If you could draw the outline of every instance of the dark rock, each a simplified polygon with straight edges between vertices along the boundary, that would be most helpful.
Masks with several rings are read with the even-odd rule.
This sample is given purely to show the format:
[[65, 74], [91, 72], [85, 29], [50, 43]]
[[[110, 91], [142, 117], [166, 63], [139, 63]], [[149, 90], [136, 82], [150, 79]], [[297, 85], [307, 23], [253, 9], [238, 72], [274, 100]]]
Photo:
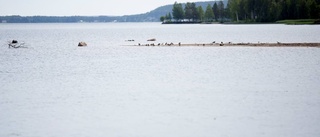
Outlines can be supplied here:
[[87, 46], [87, 43], [83, 42], [79, 42], [78, 46]]

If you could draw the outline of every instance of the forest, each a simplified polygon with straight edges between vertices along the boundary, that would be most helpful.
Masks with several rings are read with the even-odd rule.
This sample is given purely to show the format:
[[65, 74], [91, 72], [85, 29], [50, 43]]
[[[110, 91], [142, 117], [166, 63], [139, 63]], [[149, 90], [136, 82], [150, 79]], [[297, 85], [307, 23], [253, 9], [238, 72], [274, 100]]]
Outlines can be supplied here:
[[229, 13], [231, 18], [236, 21], [243, 20], [247, 21], [264, 22], [274, 22], [279, 20], [292, 19], [319, 19], [320, 15], [320, 0], [228, 0], [228, 7]]
[[204, 9], [200, 6], [196, 6], [196, 4], [188, 2], [183, 9], [182, 3], [175, 2], [171, 12], [161, 17], [160, 20], [165, 23], [175, 22], [221, 22], [221, 23], [226, 21], [231, 22], [242, 22], [246, 23], [255, 22], [275, 22], [280, 20], [297, 19], [320, 19], [320, 0], [228, 0], [226, 7], [222, 1], [216, 2], [212, 5], [208, 4], [208, 6]]
[[216, 1], [212, 6], [209, 3], [205, 9], [201, 6], [196, 6], [196, 4], [194, 3], [186, 2], [184, 9], [181, 3], [179, 3], [175, 2], [172, 9], [172, 12], [160, 17], [160, 21], [165, 22], [163, 23], [168, 23], [175, 22], [173, 23], [184, 22], [196, 22], [194, 23], [203, 22], [211, 22], [218, 21], [219, 18], [222, 23], [224, 21], [227, 16], [225, 15], [226, 11], [226, 9], [223, 2], [219, 0], [218, 4]]

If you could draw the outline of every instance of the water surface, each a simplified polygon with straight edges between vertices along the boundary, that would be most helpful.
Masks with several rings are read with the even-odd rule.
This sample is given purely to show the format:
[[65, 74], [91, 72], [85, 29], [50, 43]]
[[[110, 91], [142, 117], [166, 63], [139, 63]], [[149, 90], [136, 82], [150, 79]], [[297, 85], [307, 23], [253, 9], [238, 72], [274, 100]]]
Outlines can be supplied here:
[[[153, 136], [161, 137], [166, 136], [202, 137], [223, 136], [235, 137], [242, 136], [252, 137], [263, 136], [302, 137], [300, 136], [316, 137], [320, 135], [319, 127], [320, 117], [320, 52], [320, 48], [282, 47], [152, 47], [122, 46], [130, 44], [145, 43], [148, 38], [157, 38], [158, 42], [179, 42], [188, 43], [217, 41], [254, 42], [258, 41], [265, 42], [319, 42], [319, 26], [253, 25], [163, 25], [152, 23], [124, 23], [115, 24], [0, 24], [0, 39], [3, 44], [0, 49], [0, 136], [12, 137], [16, 136], [29, 137], [80, 137], [93, 136], [97, 137], [114, 136], [132, 137]], [[12, 39], [17, 39], [25, 42], [29, 48], [9, 49], [5, 43]], [[89, 46], [82, 48], [77, 47], [78, 41], [86, 41]], [[134, 39], [136, 42], [124, 42], [128, 39]]]

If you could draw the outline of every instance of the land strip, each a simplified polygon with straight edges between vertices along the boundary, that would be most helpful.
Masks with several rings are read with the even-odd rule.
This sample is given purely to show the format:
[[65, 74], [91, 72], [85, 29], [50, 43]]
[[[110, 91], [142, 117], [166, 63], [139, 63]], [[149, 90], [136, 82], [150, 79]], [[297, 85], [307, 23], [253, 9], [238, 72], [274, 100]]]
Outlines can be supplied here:
[[231, 47], [316, 47], [320, 48], [320, 43], [283, 43], [277, 42], [279, 43], [185, 43], [187, 44], [179, 43], [175, 43], [177, 44], [171, 43], [170, 44], [164, 43], [166, 44], [160, 43], [156, 44], [152, 43], [146, 44], [139, 44], [141, 43], [134, 45], [124, 45], [127, 46], [200, 46], [217, 47], [224, 47], [222, 46]]

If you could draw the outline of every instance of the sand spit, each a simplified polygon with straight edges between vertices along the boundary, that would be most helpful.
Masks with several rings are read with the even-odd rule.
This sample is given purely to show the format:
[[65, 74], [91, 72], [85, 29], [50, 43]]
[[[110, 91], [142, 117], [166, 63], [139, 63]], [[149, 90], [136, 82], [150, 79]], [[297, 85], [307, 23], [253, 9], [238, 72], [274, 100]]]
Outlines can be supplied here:
[[182, 43], [159, 43], [139, 44], [141, 43], [134, 45], [125, 45], [128, 46], [201, 46], [216, 47], [220, 47], [224, 46], [231, 47], [238, 47], [236, 46], [243, 47], [320, 47], [320, 43], [279, 43], [281, 42], [275, 43], [232, 43], [230, 42], [226, 43], [222, 43], [222, 42], [220, 43]]

